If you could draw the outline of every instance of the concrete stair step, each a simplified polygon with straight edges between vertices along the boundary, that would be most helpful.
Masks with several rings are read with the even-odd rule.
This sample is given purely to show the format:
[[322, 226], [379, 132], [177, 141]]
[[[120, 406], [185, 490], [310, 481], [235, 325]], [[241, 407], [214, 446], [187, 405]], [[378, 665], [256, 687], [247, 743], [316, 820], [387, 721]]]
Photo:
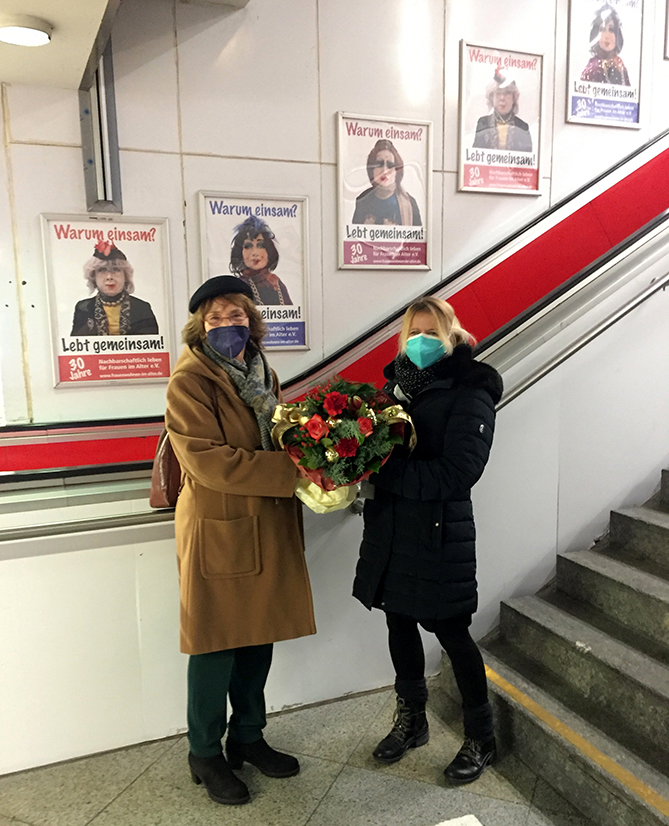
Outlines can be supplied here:
[[[597, 826], [669, 826], [669, 781], [666, 776], [649, 765], [542, 689], [496, 654], [484, 647], [483, 653], [488, 669], [491, 699], [495, 711], [501, 750], [511, 750]], [[450, 668], [443, 669], [447, 692], [451, 678]], [[508, 644], [502, 642], [501, 653]]]
[[661, 500], [666, 507], [669, 507], [669, 469], [664, 469], [666, 470], [662, 470], [661, 478], [660, 497]]
[[[610, 617], [612, 621], [625, 627], [642, 637], [632, 638], [617, 634], [614, 628], [605, 629], [598, 620], [597, 614], [589, 615], [582, 613], [581, 618], [614, 635], [623, 637], [623, 641], [632, 644], [655, 657], [659, 656], [666, 665], [669, 654], [669, 582], [618, 559], [592, 550], [557, 555], [556, 586], [558, 590]], [[645, 645], [645, 637], [660, 646], [667, 656], [660, 655], [654, 645]]]
[[669, 582], [669, 564], [661, 564], [653, 559], [649, 559], [612, 544], [608, 533], [597, 541], [591, 550], [626, 564], [631, 567], [644, 572], [652, 576]]
[[650, 559], [665, 567], [669, 567], [669, 512], [645, 507], [639, 507], [612, 511], [610, 523], [610, 540], [612, 548], [622, 549], [630, 554]]
[[583, 719], [665, 777], [669, 777], [669, 753], [638, 731], [633, 714], [621, 718], [610, 713], [608, 709], [584, 696], [558, 674], [524, 654], [502, 637], [497, 636], [492, 640], [487, 640], [485, 646], [488, 651], [542, 691], [548, 694], [572, 713]]
[[639, 735], [662, 750], [667, 752], [669, 743], [669, 668], [657, 661], [538, 597], [520, 597], [501, 604], [500, 632], [504, 639], [521, 653], [557, 675], [584, 699], [624, 726], [632, 713], [634, 725]]

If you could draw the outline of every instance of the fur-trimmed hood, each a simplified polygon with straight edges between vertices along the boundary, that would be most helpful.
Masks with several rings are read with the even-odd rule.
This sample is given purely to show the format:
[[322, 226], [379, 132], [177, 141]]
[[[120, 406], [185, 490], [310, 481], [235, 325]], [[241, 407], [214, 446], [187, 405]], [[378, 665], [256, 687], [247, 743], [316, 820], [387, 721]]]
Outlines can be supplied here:
[[[451, 355], [441, 359], [432, 366], [437, 382], [452, 379], [453, 383], [484, 390], [491, 396], [494, 404], [498, 404], [503, 392], [503, 382], [499, 373], [490, 366], [473, 358], [473, 352], [470, 345], [463, 343], [455, 347]], [[395, 369], [395, 361], [393, 360], [383, 369], [384, 377], [391, 383], [396, 380]]]

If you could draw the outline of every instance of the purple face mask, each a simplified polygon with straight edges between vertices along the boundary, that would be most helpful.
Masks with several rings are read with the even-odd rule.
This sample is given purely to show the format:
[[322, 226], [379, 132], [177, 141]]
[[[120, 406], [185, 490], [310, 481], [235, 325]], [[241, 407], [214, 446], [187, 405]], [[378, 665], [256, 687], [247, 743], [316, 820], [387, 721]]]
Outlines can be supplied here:
[[228, 358], [234, 359], [239, 355], [246, 345], [249, 340], [250, 332], [248, 327], [241, 325], [215, 327], [207, 333], [207, 339], [210, 345], [220, 354]]

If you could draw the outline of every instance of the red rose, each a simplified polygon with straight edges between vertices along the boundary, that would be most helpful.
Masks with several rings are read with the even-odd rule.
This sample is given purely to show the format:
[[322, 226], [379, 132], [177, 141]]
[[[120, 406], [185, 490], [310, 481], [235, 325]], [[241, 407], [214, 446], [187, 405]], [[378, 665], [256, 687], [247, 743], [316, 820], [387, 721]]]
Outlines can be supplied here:
[[333, 417], [342, 412], [346, 407], [348, 403], [348, 397], [345, 395], [335, 391], [332, 391], [325, 396], [323, 406], [328, 414]]
[[102, 240], [95, 245], [95, 249], [102, 253], [104, 256], [108, 256], [114, 246], [110, 243]]
[[327, 425], [320, 415], [314, 414], [311, 418], [304, 426], [313, 440], [318, 441], [330, 431]]
[[358, 440], [354, 437], [347, 437], [342, 439], [333, 447], [341, 458], [352, 457], [356, 455], [358, 448]]
[[367, 417], [359, 417], [357, 421], [361, 433], [365, 438], [372, 434], [373, 430], [373, 424], [371, 419]]

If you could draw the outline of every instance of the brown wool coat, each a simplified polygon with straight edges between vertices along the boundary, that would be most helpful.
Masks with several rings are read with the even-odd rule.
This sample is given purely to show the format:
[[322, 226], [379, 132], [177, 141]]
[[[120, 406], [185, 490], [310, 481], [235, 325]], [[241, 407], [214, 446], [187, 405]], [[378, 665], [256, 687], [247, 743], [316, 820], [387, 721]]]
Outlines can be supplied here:
[[[181, 465], [184, 484], [176, 506], [175, 523], [181, 599], [181, 650], [189, 655], [280, 641], [316, 633], [310, 587], [304, 552], [301, 506], [293, 494], [298, 472], [286, 453], [262, 450], [258, 425], [252, 409], [241, 400], [229, 376], [199, 349], [184, 348], [168, 383], [166, 425], [173, 448]], [[279, 384], [274, 374], [275, 393]]]

